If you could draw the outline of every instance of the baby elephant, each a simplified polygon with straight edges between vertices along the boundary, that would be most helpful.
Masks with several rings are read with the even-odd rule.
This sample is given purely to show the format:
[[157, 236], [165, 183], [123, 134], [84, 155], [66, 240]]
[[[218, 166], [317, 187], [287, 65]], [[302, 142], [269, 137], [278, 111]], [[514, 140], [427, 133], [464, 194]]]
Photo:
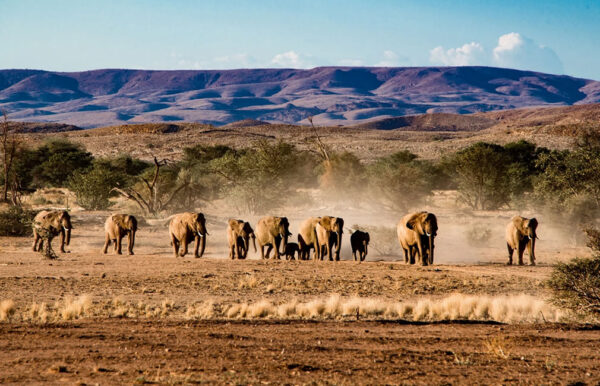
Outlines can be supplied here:
[[134, 216], [126, 214], [113, 214], [106, 219], [105, 226], [105, 242], [103, 250], [103, 253], [106, 254], [109, 245], [113, 242], [115, 242], [114, 249], [118, 255], [122, 254], [122, 239], [128, 234], [128, 254], [133, 255], [133, 249], [135, 241], [135, 234], [137, 230], [137, 220]]
[[300, 249], [298, 243], [290, 242], [291, 243], [287, 243], [284, 255], [286, 256], [286, 260], [295, 260], [295, 254], [299, 255], [298, 256], [298, 260], [300, 260]]
[[368, 251], [368, 245], [370, 241], [369, 233], [358, 230], [351, 234], [350, 238], [352, 249], [353, 256], [355, 261], [357, 260], [357, 251], [358, 253], [358, 257], [359, 261], [365, 261]]

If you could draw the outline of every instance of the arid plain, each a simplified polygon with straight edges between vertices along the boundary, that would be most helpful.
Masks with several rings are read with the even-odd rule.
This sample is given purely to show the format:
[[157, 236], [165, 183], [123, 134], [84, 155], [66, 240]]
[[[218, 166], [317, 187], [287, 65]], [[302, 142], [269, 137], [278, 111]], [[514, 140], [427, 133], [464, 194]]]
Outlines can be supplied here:
[[[439, 228], [434, 267], [406, 266], [392, 240], [373, 239], [367, 262], [352, 262], [348, 232], [343, 242], [341, 262], [259, 260], [259, 255], [251, 251], [248, 261], [227, 260], [226, 220], [240, 215], [221, 201], [199, 208], [206, 215], [209, 234], [204, 257], [174, 258], [167, 230], [168, 217], [141, 220], [134, 256], [102, 254], [104, 220], [110, 212], [80, 211], [71, 201], [74, 232], [68, 252], [56, 260], [46, 260], [32, 250], [30, 238], [2, 238], [0, 246], [0, 332], [0, 383], [55, 383], [104, 384], [143, 383], [322, 384], [391, 383], [443, 384], [452, 383], [596, 384], [600, 379], [596, 365], [600, 357], [600, 334], [596, 326], [576, 320], [548, 303], [549, 291], [545, 284], [555, 262], [590, 254], [581, 242], [565, 235], [560, 219], [534, 212], [539, 221], [538, 266], [507, 266], [503, 227], [518, 210], [471, 211], [456, 203], [455, 191], [440, 191], [422, 208], [438, 214]], [[378, 130], [368, 127], [318, 128], [323, 141], [334, 150], [349, 150], [368, 163], [375, 157], [406, 149], [426, 159], [436, 159], [446, 152], [480, 141], [503, 143], [524, 139], [552, 148], [570, 148], [577, 131], [598, 120], [598, 105], [548, 109], [529, 109], [475, 115], [442, 130], [434, 122], [414, 122], [402, 129]], [[24, 139], [34, 144], [56, 135], [82, 144], [95, 155], [129, 154], [146, 160], [153, 156], [179, 159], [182, 146], [199, 143], [249, 147], [255, 139], [284, 140], [308, 149], [314, 131], [308, 127], [278, 125], [214, 127], [187, 123], [113, 127], [61, 133], [30, 133]], [[394, 227], [402, 214], [355, 202], [321, 203], [317, 192], [308, 192], [315, 196], [310, 205], [284, 208], [278, 213], [289, 217], [294, 240], [301, 220], [312, 215], [332, 214], [345, 218], [348, 228], [355, 224]], [[489, 229], [490, 237], [474, 245], [467, 236], [474, 226]], [[485, 128], [469, 126], [481, 117], [487, 121]], [[120, 200], [113, 211], [132, 207]], [[243, 216], [254, 225], [260, 216]], [[47, 191], [49, 202], [55, 192]]]

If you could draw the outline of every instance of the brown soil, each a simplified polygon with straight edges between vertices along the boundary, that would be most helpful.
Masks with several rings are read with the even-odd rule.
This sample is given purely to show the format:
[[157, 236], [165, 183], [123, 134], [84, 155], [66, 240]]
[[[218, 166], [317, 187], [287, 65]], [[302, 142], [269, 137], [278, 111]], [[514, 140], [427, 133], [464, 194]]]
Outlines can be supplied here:
[[110, 384], [139, 383], [182, 384], [199, 383], [245, 384], [512, 384], [596, 384], [600, 379], [597, 363], [600, 359], [600, 331], [586, 326], [548, 325], [509, 325], [446, 323], [423, 324], [388, 322], [314, 322], [306, 321], [278, 322], [232, 321], [191, 322], [130, 320], [91, 320], [44, 326], [0, 324], [0, 383], [41, 383]]

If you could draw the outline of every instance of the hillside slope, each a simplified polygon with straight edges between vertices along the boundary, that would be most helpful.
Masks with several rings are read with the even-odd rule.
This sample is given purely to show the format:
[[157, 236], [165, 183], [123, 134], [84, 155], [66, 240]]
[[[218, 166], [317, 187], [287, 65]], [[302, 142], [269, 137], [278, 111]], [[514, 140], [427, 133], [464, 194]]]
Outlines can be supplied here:
[[312, 115], [320, 125], [349, 125], [377, 119], [426, 113], [472, 113], [532, 106], [565, 105], [600, 102], [600, 82], [564, 76], [489, 67], [421, 67], [399, 68], [320, 67], [308, 70], [283, 69], [206, 70], [190, 71], [104, 70], [64, 73], [29, 70], [0, 70], [0, 108], [9, 112], [11, 120], [67, 123], [86, 128], [129, 123], [189, 121], [221, 125], [247, 119], [284, 123], [300, 123]]

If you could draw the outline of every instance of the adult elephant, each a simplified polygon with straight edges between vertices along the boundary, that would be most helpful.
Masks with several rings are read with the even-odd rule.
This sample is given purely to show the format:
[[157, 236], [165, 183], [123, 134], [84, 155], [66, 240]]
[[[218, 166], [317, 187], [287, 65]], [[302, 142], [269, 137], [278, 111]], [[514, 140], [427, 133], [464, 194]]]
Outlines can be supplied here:
[[[273, 248], [275, 251], [275, 258], [280, 260], [280, 254], [284, 254], [287, 246], [288, 237], [292, 234], [289, 231], [289, 220], [285, 217], [266, 216], [259, 220], [256, 229], [256, 236], [261, 253], [261, 259], [270, 258], [270, 253]], [[264, 246], [268, 246], [266, 253], [264, 251]]]
[[409, 214], [403, 217], [397, 225], [397, 234], [399, 242], [403, 250], [406, 263], [415, 264], [415, 254], [423, 266], [434, 263], [434, 241], [438, 230], [437, 219], [434, 214], [423, 211]]
[[[315, 251], [316, 259], [323, 260], [325, 253], [329, 256], [330, 261], [334, 260], [339, 261], [340, 259], [340, 250], [341, 248], [344, 220], [338, 217], [322, 216], [315, 226], [316, 238], [316, 246]], [[336, 246], [335, 253], [335, 258], [333, 255], [333, 247]]]
[[257, 250], [255, 241], [256, 237], [254, 231], [249, 223], [242, 220], [230, 219], [229, 218], [227, 230], [227, 237], [229, 245], [229, 257], [232, 259], [246, 259], [249, 248], [249, 241], [251, 237], [255, 253]]
[[523, 255], [526, 248], [527, 248], [530, 259], [530, 264], [535, 266], [535, 240], [538, 238], [537, 233], [538, 221], [534, 218], [529, 219], [519, 216], [514, 216], [508, 224], [506, 228], [506, 239], [509, 258], [508, 265], [512, 265], [513, 261], [513, 252], [517, 249], [518, 257], [518, 264], [523, 266]]
[[316, 254], [316, 224], [320, 221], [321, 217], [310, 217], [305, 220], [300, 226], [298, 237], [299, 253], [299, 260], [310, 260], [310, 250], [314, 249]]
[[[171, 220], [169, 224], [169, 231], [174, 252], [174, 256], [177, 257], [178, 255], [182, 257], [186, 255], [188, 251], [188, 245], [193, 239], [195, 242], [194, 257], [198, 258], [202, 256], [204, 252], [206, 243], [206, 237], [208, 234], [206, 227], [206, 221], [204, 215], [200, 213], [185, 212], [185, 213], [176, 214]], [[200, 253], [198, 251], [200, 247]]]
[[354, 260], [357, 261], [357, 256], [359, 261], [364, 261], [368, 253], [368, 245], [370, 241], [370, 236], [368, 232], [364, 232], [359, 230], [357, 230], [351, 234], [350, 241]]
[[134, 255], [133, 251], [138, 224], [137, 220], [133, 215], [125, 214], [114, 214], [109, 216], [105, 222], [105, 242], [103, 252], [105, 255], [109, 246], [114, 241], [114, 249], [118, 255], [122, 255], [122, 241], [123, 237], [128, 236], [128, 255]]
[[35, 216], [32, 224], [34, 240], [32, 247], [33, 251], [42, 251], [43, 248], [44, 238], [47, 238], [47, 242], [50, 243], [54, 237], [60, 234], [60, 252], [66, 253], [65, 246], [70, 244], [71, 232], [72, 229], [71, 218], [67, 211], [56, 210], [48, 211], [45, 210], [40, 212]]

